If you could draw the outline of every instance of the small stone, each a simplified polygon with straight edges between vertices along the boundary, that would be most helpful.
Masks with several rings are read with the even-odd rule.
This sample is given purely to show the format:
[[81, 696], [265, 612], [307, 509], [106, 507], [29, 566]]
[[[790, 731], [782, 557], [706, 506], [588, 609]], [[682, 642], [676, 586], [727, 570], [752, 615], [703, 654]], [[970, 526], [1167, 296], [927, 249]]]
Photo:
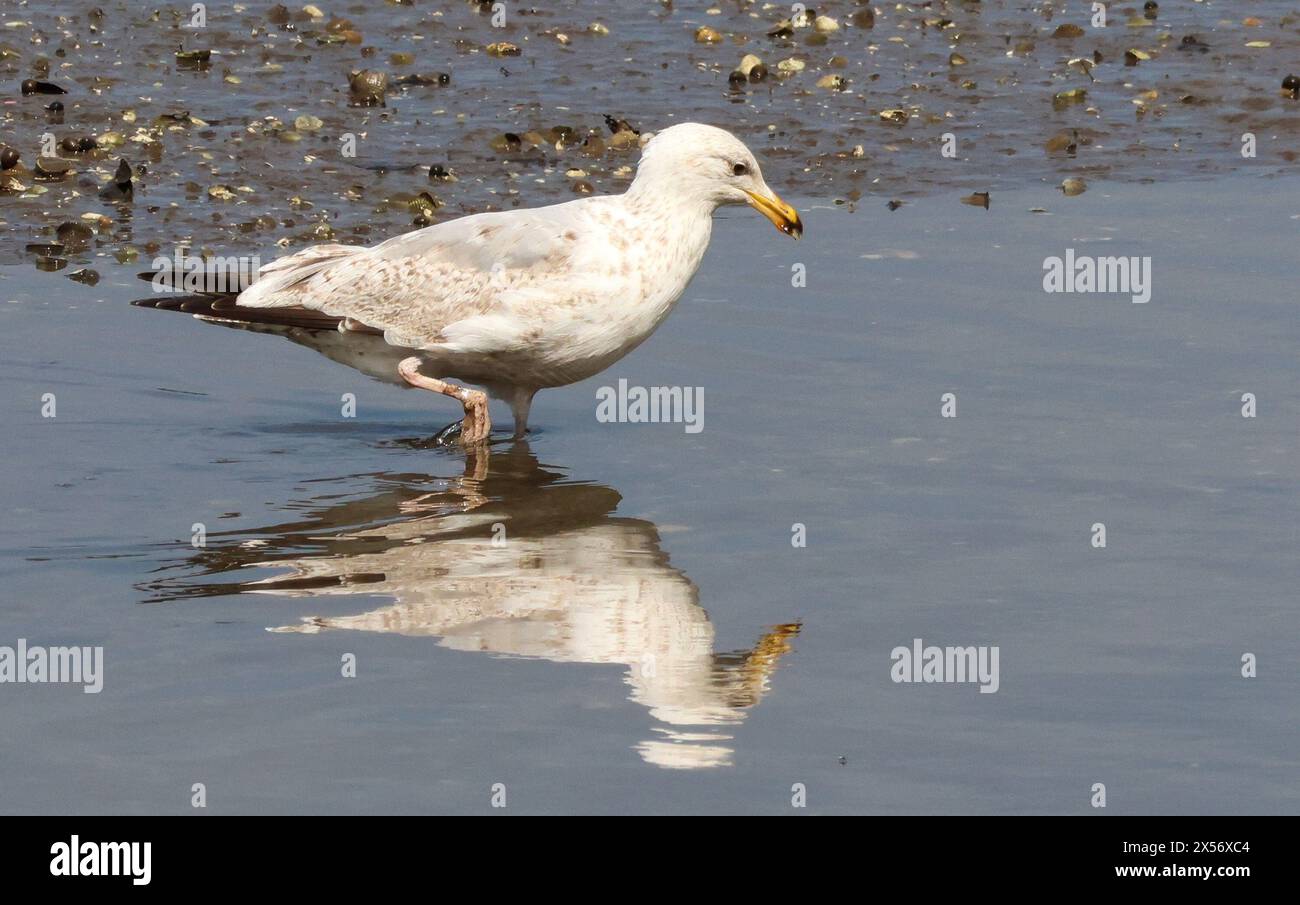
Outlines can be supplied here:
[[512, 133], [504, 133], [492, 139], [491, 144], [493, 149], [499, 152], [514, 153], [522, 149], [522, 138], [518, 134]]
[[1068, 154], [1074, 154], [1077, 149], [1077, 137], [1072, 133], [1063, 131], [1052, 136], [1045, 144], [1045, 150], [1049, 153], [1055, 153], [1064, 151]]
[[54, 179], [60, 179], [73, 169], [71, 162], [61, 158], [41, 157], [35, 162], [34, 171], [37, 178]]
[[401, 85], [432, 86], [444, 86], [450, 84], [451, 78], [449, 73], [417, 74], [404, 74], [394, 79], [394, 84]]
[[75, 249], [87, 246], [94, 239], [94, 231], [87, 225], [73, 221], [68, 221], [59, 225], [56, 231], [56, 236], [59, 242], [67, 249]]
[[63, 139], [60, 143], [60, 148], [67, 153], [75, 154], [79, 154], [94, 150], [97, 146], [97, 142], [93, 137], [87, 136], [70, 136]]
[[709, 44], [715, 44], [723, 42], [723, 35], [715, 29], [708, 26], [701, 26], [695, 33], [695, 39], [696, 43]]
[[386, 106], [386, 94], [388, 78], [387, 73], [379, 70], [360, 70], [352, 73], [349, 78], [349, 99], [350, 105], [359, 107]]
[[638, 133], [633, 131], [620, 131], [611, 136], [609, 143], [610, 147], [616, 150], [624, 150], [639, 147], [639, 143], [640, 137]]
[[185, 69], [199, 69], [206, 68], [210, 63], [211, 49], [202, 49], [189, 51], [178, 50], [175, 54], [175, 58], [178, 68]]
[[1064, 179], [1060, 186], [1065, 196], [1076, 196], [1085, 192], [1087, 187], [1084, 179], [1072, 177]]
[[21, 95], [26, 96], [38, 94], [67, 94], [66, 90], [53, 83], [30, 79], [22, 82], [20, 87]]

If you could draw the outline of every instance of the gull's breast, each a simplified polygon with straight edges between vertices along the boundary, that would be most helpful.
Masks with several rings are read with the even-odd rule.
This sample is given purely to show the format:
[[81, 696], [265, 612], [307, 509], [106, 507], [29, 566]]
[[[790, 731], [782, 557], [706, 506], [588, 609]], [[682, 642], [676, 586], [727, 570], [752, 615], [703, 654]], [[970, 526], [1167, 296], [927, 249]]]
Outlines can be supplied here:
[[425, 356], [436, 359], [441, 375], [498, 385], [545, 387], [567, 385], [602, 372], [644, 342], [671, 312], [697, 270], [708, 245], [711, 217], [684, 215], [681, 209], [647, 215], [622, 203], [625, 196], [606, 196], [578, 202], [554, 252], [526, 269], [506, 275], [492, 312], [450, 325], [442, 331], [446, 341], [438, 351]]
[[587, 246], [571, 263], [567, 294], [552, 287], [538, 293], [530, 318], [529, 355], [535, 358], [543, 386], [563, 385], [594, 376], [624, 357], [648, 338], [669, 315], [697, 271], [708, 244], [710, 219], [706, 217], [683, 223], [648, 222], [613, 211], [600, 232], [601, 242]]

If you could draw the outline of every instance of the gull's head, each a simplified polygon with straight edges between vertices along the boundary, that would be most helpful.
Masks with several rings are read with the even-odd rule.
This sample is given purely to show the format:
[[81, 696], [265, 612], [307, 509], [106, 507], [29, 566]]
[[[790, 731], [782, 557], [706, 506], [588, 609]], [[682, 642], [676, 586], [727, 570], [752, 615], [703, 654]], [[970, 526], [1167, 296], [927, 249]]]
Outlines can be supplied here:
[[634, 186], [664, 198], [673, 197], [694, 201], [711, 209], [724, 204], [750, 204], [765, 216], [781, 231], [797, 239], [802, 233], [802, 224], [796, 211], [767, 186], [755, 157], [742, 141], [723, 129], [698, 123], [682, 123], [657, 132], [645, 146]]

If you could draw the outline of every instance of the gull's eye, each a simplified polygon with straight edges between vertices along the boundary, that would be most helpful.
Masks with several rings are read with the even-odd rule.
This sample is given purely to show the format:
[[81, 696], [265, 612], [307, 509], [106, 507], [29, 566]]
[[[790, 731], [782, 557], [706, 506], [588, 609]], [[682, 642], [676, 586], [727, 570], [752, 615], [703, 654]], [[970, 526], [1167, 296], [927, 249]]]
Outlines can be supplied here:
[[732, 168], [733, 175], [738, 176], [745, 176], [748, 172], [748, 167], [743, 163], [735, 163]]

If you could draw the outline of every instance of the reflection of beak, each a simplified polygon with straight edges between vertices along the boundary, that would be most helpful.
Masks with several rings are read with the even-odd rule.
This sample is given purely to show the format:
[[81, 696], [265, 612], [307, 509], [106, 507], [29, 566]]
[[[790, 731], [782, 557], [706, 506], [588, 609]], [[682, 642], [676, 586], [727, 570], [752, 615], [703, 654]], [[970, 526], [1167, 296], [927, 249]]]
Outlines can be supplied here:
[[746, 190], [751, 205], [771, 221], [777, 229], [797, 240], [802, 234], [802, 223], [796, 210], [778, 197], [774, 195], [770, 198]]

